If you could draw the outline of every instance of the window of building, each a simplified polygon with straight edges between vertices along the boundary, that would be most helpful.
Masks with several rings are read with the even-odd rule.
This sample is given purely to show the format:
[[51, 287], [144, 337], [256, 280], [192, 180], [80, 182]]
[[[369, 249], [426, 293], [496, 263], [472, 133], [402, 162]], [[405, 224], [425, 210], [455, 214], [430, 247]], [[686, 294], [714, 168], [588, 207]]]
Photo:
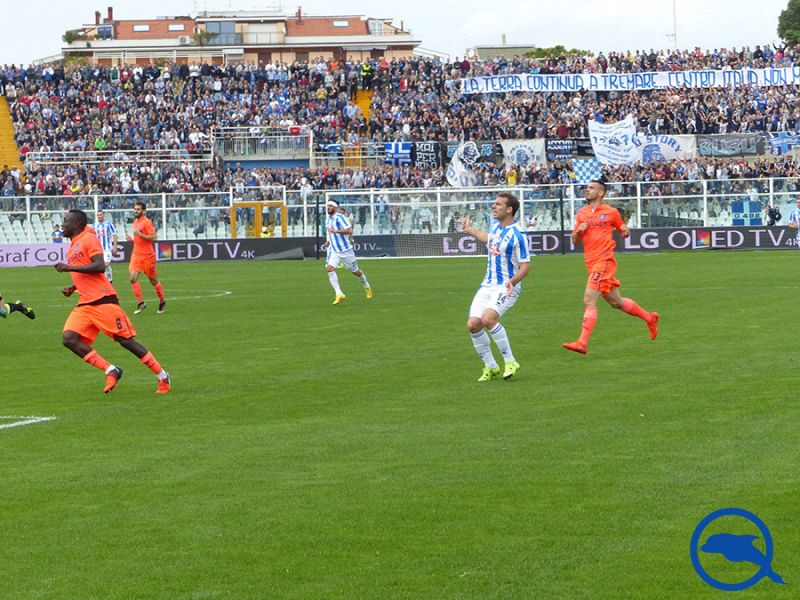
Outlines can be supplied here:
[[168, 29], [168, 30], [172, 32], [177, 31], [185, 31], [185, 25], [181, 23], [179, 24], [169, 24]]
[[349, 27], [349, 21], [347, 20], [335, 20], [331, 23], [333, 27]]
[[369, 22], [369, 33], [372, 35], [383, 35], [383, 22], [373, 20]]
[[133, 31], [136, 32], [149, 32], [150, 30], [150, 25], [146, 24], [137, 24], [133, 25]]

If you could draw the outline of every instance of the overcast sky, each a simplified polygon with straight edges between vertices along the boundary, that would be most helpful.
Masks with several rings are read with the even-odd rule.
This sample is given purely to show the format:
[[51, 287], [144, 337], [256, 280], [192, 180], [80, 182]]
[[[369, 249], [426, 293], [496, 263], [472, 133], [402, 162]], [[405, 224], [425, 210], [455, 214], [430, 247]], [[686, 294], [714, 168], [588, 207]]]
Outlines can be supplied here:
[[[386, 2], [387, 9], [376, 12], [384, 3], [366, 0], [309, 0], [301, 2], [282, 2], [283, 11], [294, 13], [300, 4], [308, 15], [364, 14], [368, 16], [394, 18], [396, 26], [402, 21], [422, 42], [423, 47], [448, 53], [452, 56], [463, 56], [465, 48], [481, 44], [497, 44], [505, 32], [509, 44], [562, 45], [597, 51], [671, 47], [672, 41], [667, 36], [673, 30], [672, 3], [668, 0], [563, 0], [557, 3], [538, 0], [483, 0]], [[31, 0], [14, 3], [13, 9], [4, 11], [2, 34], [0, 38], [0, 63], [25, 62], [59, 53], [63, 31], [93, 22], [95, 9], [105, 15], [107, 6], [112, 3], [117, 20], [192, 14], [199, 10], [250, 10], [278, 4], [271, 0], [144, 0], [111, 2], [107, 0]], [[777, 18], [789, 0], [759, 0], [752, 2], [737, 0], [675, 0], [677, 8], [677, 34], [679, 48], [710, 48], [762, 44], [777, 40]]]

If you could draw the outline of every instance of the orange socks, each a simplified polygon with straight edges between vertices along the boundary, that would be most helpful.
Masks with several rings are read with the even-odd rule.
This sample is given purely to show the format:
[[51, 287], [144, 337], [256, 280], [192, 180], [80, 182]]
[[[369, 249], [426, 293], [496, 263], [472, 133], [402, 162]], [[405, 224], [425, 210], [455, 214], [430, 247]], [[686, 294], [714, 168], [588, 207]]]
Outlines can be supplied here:
[[627, 298], [623, 298], [623, 302], [622, 309], [625, 313], [630, 314], [639, 318], [649, 323], [651, 318], [651, 314], [640, 307], [634, 300]]
[[95, 351], [97, 350], [93, 350], [84, 356], [82, 360], [95, 367], [105, 372], [111, 365]]
[[164, 296], [162, 284], [159, 281], [154, 287], [160, 301], [160, 302], [164, 302]]
[[162, 368], [150, 351], [145, 356], [140, 359], [142, 364], [146, 366], [153, 372], [158, 375], [162, 372]]
[[140, 304], [143, 300], [142, 291], [141, 292], [141, 287], [138, 281], [131, 284], [132, 289], [135, 296], [137, 300]]
[[582, 332], [579, 341], [585, 345], [587, 345], [597, 320], [597, 306], [590, 306], [585, 308], [582, 325]]

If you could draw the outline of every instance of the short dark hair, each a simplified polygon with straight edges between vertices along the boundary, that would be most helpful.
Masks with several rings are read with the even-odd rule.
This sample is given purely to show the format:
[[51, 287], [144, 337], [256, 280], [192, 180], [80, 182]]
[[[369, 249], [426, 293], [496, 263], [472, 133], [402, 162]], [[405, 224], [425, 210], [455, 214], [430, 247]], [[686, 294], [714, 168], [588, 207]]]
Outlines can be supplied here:
[[603, 189], [605, 191], [607, 187], [606, 181], [602, 176], [601, 178], [597, 178], [592, 180], [591, 183], [596, 183], [600, 185]]
[[138, 202], [135, 202], [134, 206], [142, 206], [140, 207], [144, 210], [146, 210], [146, 205], [145, 203], [141, 201], [136, 201]]
[[88, 221], [86, 213], [84, 211], [77, 209], [72, 209], [68, 211], [68, 214], [74, 215], [77, 220], [79, 225], [86, 226], [88, 225]]
[[512, 215], [515, 216], [519, 209], [520, 205], [519, 201], [516, 196], [508, 192], [499, 192], [496, 197], [501, 197], [505, 199], [508, 207], [512, 208]]

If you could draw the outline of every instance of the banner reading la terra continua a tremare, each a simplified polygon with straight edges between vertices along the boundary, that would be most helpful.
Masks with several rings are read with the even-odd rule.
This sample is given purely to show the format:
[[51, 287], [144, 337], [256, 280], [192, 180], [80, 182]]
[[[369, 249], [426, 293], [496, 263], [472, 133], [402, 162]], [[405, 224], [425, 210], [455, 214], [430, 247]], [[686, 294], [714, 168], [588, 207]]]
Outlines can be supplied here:
[[632, 116], [628, 116], [624, 120], [608, 124], [590, 120], [589, 125], [590, 140], [596, 157], [602, 164], [616, 166], [622, 165], [658, 163], [673, 160], [686, 160], [696, 158], [698, 154], [696, 137], [689, 135], [648, 135], [637, 132]]
[[466, 78], [460, 80], [460, 90], [462, 94], [525, 92], [574, 92], [586, 90], [591, 91], [641, 91], [657, 89], [690, 89], [751, 86], [768, 87], [800, 84], [800, 66], [792, 67], [731, 70], [707, 70], [631, 73], [561, 74], [534, 74], [528, 73]]

